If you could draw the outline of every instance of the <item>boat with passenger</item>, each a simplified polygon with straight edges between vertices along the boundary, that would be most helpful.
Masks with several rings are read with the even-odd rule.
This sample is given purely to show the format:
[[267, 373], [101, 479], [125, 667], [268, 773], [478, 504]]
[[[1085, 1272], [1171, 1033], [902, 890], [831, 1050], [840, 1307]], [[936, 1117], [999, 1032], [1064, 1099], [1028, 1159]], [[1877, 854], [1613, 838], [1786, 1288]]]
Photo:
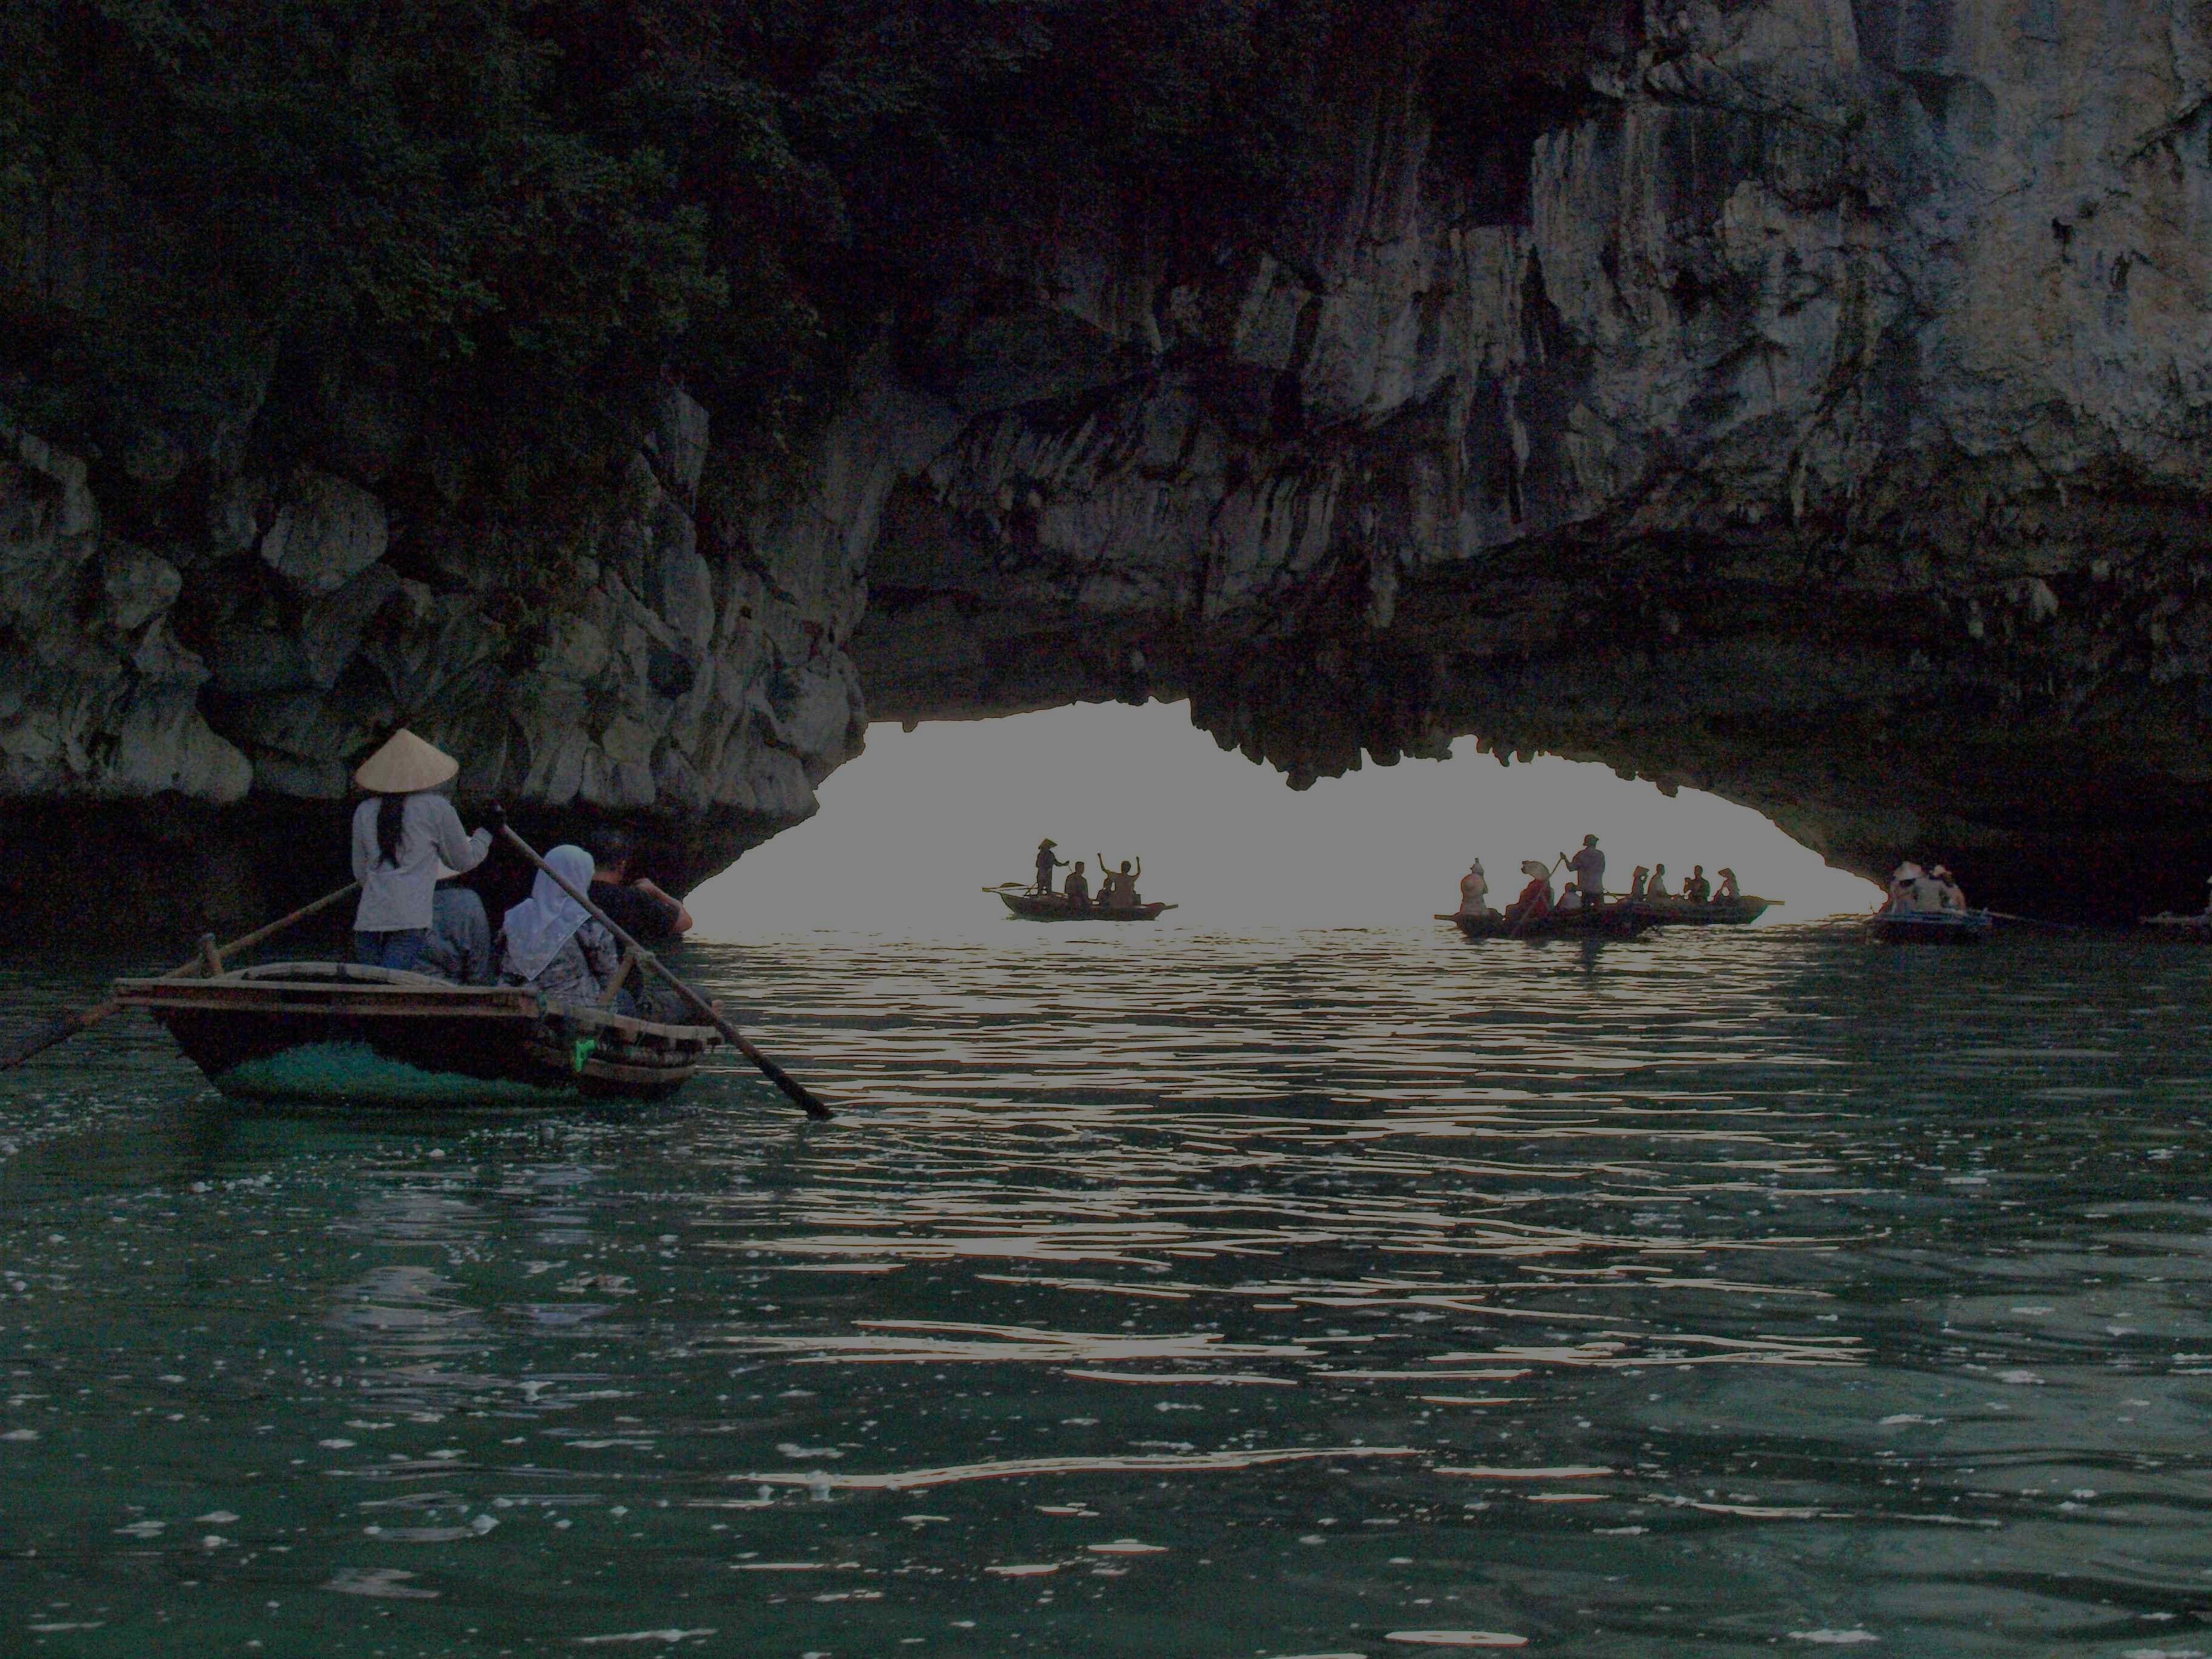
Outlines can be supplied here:
[[1768, 910], [1785, 902], [1747, 894], [1730, 897], [1698, 900], [1674, 896], [1656, 898], [1646, 897], [1625, 900], [1645, 926], [1681, 926], [1701, 927], [1748, 925]]
[[468, 1108], [572, 1104], [580, 1097], [650, 1103], [680, 1090], [723, 1039], [714, 1026], [665, 1024], [617, 1013], [611, 1006], [589, 1006], [551, 1001], [523, 986], [458, 986], [425, 974], [329, 960], [271, 963], [206, 976], [124, 980], [113, 988], [117, 1005], [142, 1009], [163, 1026], [215, 1086], [233, 1098], [338, 1106]]
[[1968, 908], [1962, 890], [1946, 866], [1936, 865], [1925, 868], [1908, 860], [1893, 872], [1884, 905], [1866, 921], [1870, 935], [1878, 942], [1897, 944], [1963, 944], [1981, 942], [1994, 932], [1995, 918], [1990, 910]]
[[1565, 936], [1590, 938], [1633, 938], [1656, 925], [1640, 914], [1637, 908], [1624, 902], [1587, 909], [1556, 909], [1544, 914], [1517, 918], [1493, 910], [1475, 914], [1447, 913], [1436, 915], [1437, 920], [1452, 921], [1467, 938], [1536, 939]]
[[1876, 941], [1892, 944], [1926, 944], [1944, 945], [1980, 943], [1994, 932], [1995, 919], [1988, 910], [1960, 909], [1930, 911], [1879, 911], [1868, 919], [1868, 928]]
[[1173, 903], [1141, 902], [1134, 904], [1117, 904], [1103, 899], [1094, 901], [1073, 901], [1063, 893], [1042, 893], [1011, 884], [1002, 887], [981, 889], [1000, 897], [1012, 915], [1027, 920], [1044, 921], [1149, 921], [1179, 906]]

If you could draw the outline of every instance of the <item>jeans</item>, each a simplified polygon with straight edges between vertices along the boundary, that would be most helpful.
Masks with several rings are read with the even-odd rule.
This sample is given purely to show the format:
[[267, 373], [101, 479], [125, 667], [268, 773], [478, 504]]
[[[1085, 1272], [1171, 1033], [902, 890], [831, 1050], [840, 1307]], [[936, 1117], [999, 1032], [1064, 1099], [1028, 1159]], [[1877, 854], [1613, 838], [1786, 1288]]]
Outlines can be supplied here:
[[362, 965], [401, 971], [415, 971], [430, 937], [428, 927], [384, 932], [356, 932], [356, 961]]

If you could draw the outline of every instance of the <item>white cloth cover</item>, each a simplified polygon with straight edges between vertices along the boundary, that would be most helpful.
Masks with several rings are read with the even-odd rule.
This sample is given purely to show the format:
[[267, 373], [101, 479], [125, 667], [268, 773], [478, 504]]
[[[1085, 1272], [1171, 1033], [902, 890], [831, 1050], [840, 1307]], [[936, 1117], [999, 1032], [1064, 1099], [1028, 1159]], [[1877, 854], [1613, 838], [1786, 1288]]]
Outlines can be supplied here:
[[[530, 899], [508, 909], [504, 917], [505, 966], [525, 980], [536, 978], [589, 917], [589, 913], [543, 870], [535, 878]], [[550, 849], [544, 861], [579, 892], [589, 892], [594, 870], [592, 856], [580, 847], [565, 843]]]

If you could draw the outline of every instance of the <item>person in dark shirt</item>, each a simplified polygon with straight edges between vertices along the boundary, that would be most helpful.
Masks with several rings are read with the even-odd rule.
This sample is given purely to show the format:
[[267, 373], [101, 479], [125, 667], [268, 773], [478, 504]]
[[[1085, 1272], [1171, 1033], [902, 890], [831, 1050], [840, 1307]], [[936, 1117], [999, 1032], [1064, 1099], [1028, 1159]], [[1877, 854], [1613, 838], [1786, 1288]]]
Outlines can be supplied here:
[[1710, 901], [1711, 889], [1710, 883], [1704, 875], [1702, 865], [1696, 865], [1690, 878], [1684, 884], [1681, 896], [1694, 902], [1703, 903]]
[[597, 832], [586, 842], [596, 864], [590, 897], [614, 922], [647, 947], [678, 940], [693, 927], [693, 918], [684, 904], [644, 878], [631, 882], [628, 873], [633, 850], [628, 836], [611, 827]]
[[1605, 894], [1604, 880], [1606, 864], [1605, 854], [1599, 849], [1597, 836], [1585, 836], [1582, 848], [1571, 860], [1562, 854], [1557, 862], [1564, 863], [1575, 877], [1575, 883], [1586, 903], [1595, 906], [1602, 904]]
[[1079, 912], [1090, 908], [1090, 892], [1085, 862], [1078, 860], [1063, 884], [1062, 890], [1070, 908]]

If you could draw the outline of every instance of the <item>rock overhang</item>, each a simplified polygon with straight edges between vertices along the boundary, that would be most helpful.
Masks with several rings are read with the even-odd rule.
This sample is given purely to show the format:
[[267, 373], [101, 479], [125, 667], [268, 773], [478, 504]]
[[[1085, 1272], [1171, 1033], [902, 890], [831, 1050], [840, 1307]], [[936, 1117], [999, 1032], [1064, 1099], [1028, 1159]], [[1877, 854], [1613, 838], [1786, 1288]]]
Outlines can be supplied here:
[[700, 876], [812, 811], [812, 785], [858, 751], [866, 718], [969, 718], [1097, 697], [1187, 696], [1200, 725], [1294, 781], [1474, 739], [1502, 757], [1544, 749], [1752, 804], [1840, 864], [1872, 875], [1905, 853], [1942, 856], [2006, 908], [2106, 917], [2197, 900], [2212, 858], [2193, 800], [2212, 756], [2212, 605], [2203, 518], [2212, 402], [2206, 27], [2140, 0], [2063, 15], [2047, 40], [2012, 0], [1743, 0], [1694, 8], [1422, 5], [1376, 9], [1328, 76], [1298, 200], [1269, 220], [1109, 183], [1035, 204], [1015, 240], [982, 227], [892, 315], [806, 453], [768, 459], [672, 385], [640, 414], [636, 452], [560, 530], [458, 491], [408, 399], [372, 375], [343, 396], [318, 453], [260, 471], [232, 426], [154, 435], [92, 465], [13, 427], [0, 500], [12, 712], [0, 704], [1, 785], [65, 817], [180, 797], [206, 803], [203, 839], [253, 848], [288, 812], [337, 811], [349, 759], [403, 718], [465, 755], [464, 793], [544, 812], [543, 828], [609, 815], [646, 828], [672, 880]]

